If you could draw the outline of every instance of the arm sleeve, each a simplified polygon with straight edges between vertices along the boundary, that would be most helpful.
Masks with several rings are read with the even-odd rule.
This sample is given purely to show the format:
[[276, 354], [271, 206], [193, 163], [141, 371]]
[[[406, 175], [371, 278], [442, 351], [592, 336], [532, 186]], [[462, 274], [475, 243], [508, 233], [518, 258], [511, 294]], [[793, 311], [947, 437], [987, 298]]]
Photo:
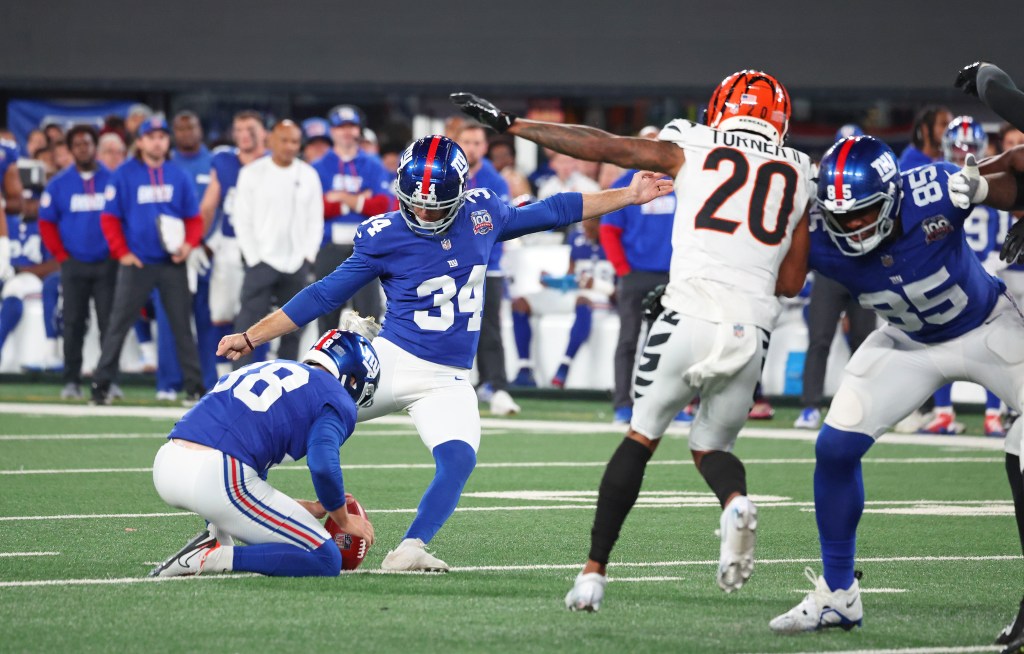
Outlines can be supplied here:
[[380, 193], [382, 194], [373, 195], [365, 200], [362, 210], [363, 215], [370, 217], [383, 213], [396, 210], [398, 209], [397, 199], [392, 195]]
[[321, 316], [343, 305], [357, 291], [380, 274], [377, 268], [368, 257], [357, 251], [329, 275], [303, 289], [280, 309], [297, 325], [302, 326]]
[[622, 242], [623, 229], [619, 226], [608, 224], [601, 224], [599, 231], [599, 236], [601, 245], [605, 252], [607, 259], [613, 266], [617, 275], [621, 277], [629, 273], [631, 270]]
[[979, 96], [983, 102], [1002, 118], [1019, 130], [1024, 131], [1024, 93], [1016, 87], [1010, 77], [996, 65], [986, 64], [978, 71], [977, 82]]
[[539, 202], [518, 208], [506, 207], [508, 213], [498, 240], [502, 241], [514, 239], [527, 234], [560, 228], [581, 221], [583, 213], [583, 202], [581, 193], [559, 193]]
[[335, 217], [341, 214], [341, 201], [328, 201], [324, 195], [323, 204], [324, 220]]
[[193, 216], [183, 219], [185, 224], [185, 240], [193, 248], [197, 247], [202, 240], [204, 231], [203, 221], [201, 215], [193, 215]]
[[118, 259], [130, 253], [123, 230], [121, 219], [116, 215], [105, 212], [101, 214], [101, 229], [108, 245], [112, 258]]
[[350, 428], [346, 427], [336, 410], [329, 406], [324, 406], [321, 414], [313, 424], [307, 439], [307, 463], [317, 498], [327, 511], [332, 511], [345, 505], [345, 494], [339, 454], [340, 447], [349, 434]]
[[40, 234], [43, 242], [48, 251], [60, 262], [66, 261], [69, 255], [63, 245], [59, 232], [58, 226], [54, 223], [47, 220], [40, 219], [39, 226]]

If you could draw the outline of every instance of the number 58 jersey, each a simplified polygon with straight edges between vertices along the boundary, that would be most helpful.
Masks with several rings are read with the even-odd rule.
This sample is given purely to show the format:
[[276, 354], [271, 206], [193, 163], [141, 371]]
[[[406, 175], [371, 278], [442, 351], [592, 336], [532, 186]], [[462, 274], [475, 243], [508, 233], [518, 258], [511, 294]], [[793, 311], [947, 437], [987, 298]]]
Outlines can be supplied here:
[[685, 151], [685, 161], [675, 180], [677, 204], [673, 228], [670, 279], [663, 301], [666, 308], [715, 322], [753, 324], [771, 331], [781, 306], [774, 293], [780, 264], [791, 246], [793, 232], [814, 193], [810, 157], [792, 148], [781, 147], [753, 133], [718, 130], [681, 119], [667, 123], [657, 138], [676, 144]]

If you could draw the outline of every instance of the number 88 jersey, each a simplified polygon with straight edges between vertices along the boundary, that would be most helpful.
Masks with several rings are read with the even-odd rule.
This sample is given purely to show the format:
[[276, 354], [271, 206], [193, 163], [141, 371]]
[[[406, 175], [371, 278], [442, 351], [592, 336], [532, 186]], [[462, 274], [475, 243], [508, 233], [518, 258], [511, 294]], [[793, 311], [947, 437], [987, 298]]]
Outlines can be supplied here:
[[673, 227], [670, 281], [662, 302], [670, 310], [719, 322], [754, 324], [770, 331], [781, 307], [774, 293], [778, 270], [792, 242], [792, 236], [814, 192], [810, 157], [802, 152], [778, 145], [754, 133], [718, 130], [681, 119], [666, 124], [658, 139], [676, 144], [685, 150], [685, 161], [674, 182], [678, 199]]
[[920, 343], [937, 343], [955, 338], [977, 327], [989, 316], [1005, 286], [1002, 281], [987, 272], [968, 243], [964, 226], [973, 209], [960, 209], [950, 202], [947, 186], [948, 177], [959, 170], [954, 164], [940, 162], [901, 172], [901, 200], [892, 237], [865, 255], [853, 257], [842, 254], [833, 244], [822, 226], [812, 222], [810, 268], [844, 285], [862, 306], [874, 311], [887, 322]]

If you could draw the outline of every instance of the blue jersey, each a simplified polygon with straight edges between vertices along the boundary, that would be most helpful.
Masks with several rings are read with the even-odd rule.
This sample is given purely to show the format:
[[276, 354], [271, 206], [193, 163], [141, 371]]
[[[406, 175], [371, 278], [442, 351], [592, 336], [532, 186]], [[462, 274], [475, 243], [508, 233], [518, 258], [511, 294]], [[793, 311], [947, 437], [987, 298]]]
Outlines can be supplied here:
[[104, 166], [97, 164], [97, 168], [87, 180], [74, 165], [63, 171], [49, 182], [40, 200], [39, 219], [56, 225], [65, 249], [70, 256], [80, 261], [94, 263], [110, 258], [109, 248], [101, 229], [100, 216], [105, 204], [104, 191], [112, 175]]
[[212, 166], [213, 155], [205, 145], [201, 144], [198, 153], [190, 155], [182, 153], [175, 149], [171, 151], [171, 159], [186, 171], [195, 184], [197, 198], [202, 198], [210, 181], [210, 173]]
[[[222, 377], [210, 392], [175, 425], [169, 436], [209, 446], [227, 454], [253, 468], [264, 478], [271, 467], [286, 461], [297, 461], [308, 455], [310, 467], [314, 468], [312, 445], [322, 448], [319, 455], [337, 458], [337, 451], [354, 430], [357, 410], [354, 402], [337, 380], [324, 370], [288, 360], [275, 360], [251, 364]], [[315, 427], [317, 422], [333, 413], [340, 421], [340, 428], [323, 433]], [[322, 495], [323, 490], [314, 477], [318, 495], [328, 510], [344, 504], [343, 490], [330, 508]], [[339, 482], [341, 469], [336, 466]]]
[[27, 221], [18, 216], [6, 216], [11, 252], [11, 265], [17, 269], [40, 264], [53, 258], [43, 245], [37, 220]]
[[[634, 270], [663, 273], [669, 271], [672, 252], [672, 231], [676, 205], [676, 196], [674, 192], [641, 206], [631, 205], [603, 216], [600, 222], [622, 229], [622, 244], [630, 268]], [[612, 184], [611, 188], [627, 188], [637, 170], [629, 170]]]
[[[480, 167], [476, 174], [470, 176], [467, 180], [467, 189], [484, 188], [494, 191], [504, 203], [509, 203], [509, 188], [505, 180], [489, 160], [482, 158]], [[501, 260], [503, 252], [503, 244], [499, 241], [492, 250], [487, 269], [489, 274], [501, 274]]]
[[309, 286], [281, 308], [298, 325], [303, 325], [343, 304], [359, 289], [375, 277], [380, 277], [387, 299], [387, 308], [380, 335], [417, 357], [435, 363], [467, 369], [471, 367], [477, 349], [484, 301], [484, 277], [491, 250], [497, 242], [578, 222], [582, 216], [582, 195], [577, 193], [558, 194], [544, 201], [520, 208], [511, 208], [488, 189], [477, 189], [466, 193], [466, 201], [449, 229], [439, 237], [429, 238], [416, 235], [408, 228], [399, 212], [386, 213], [364, 221], [356, 231], [354, 254], [328, 276]]
[[145, 264], [170, 263], [170, 256], [162, 245], [157, 220], [161, 215], [184, 220], [198, 215], [198, 203], [192, 181], [184, 170], [171, 161], [166, 161], [157, 168], [152, 168], [137, 158], [131, 158], [114, 171], [106, 188], [104, 213], [120, 218], [128, 248]]
[[976, 328], [988, 317], [1005, 285], [986, 272], [967, 242], [963, 225], [972, 211], [957, 208], [950, 201], [947, 188], [948, 177], [960, 169], [954, 165], [940, 162], [901, 173], [902, 198], [894, 230], [899, 236], [884, 243], [867, 254], [854, 257], [842, 255], [819, 224], [811, 233], [810, 267], [846, 287], [862, 306], [871, 310], [918, 342], [933, 343], [948, 341]]
[[936, 160], [928, 156], [915, 146], [910, 143], [901, 153], [898, 162], [899, 169], [903, 171], [908, 171], [914, 168], [927, 165], [936, 162]]
[[969, 246], [982, 263], [994, 252], [998, 253], [1006, 234], [1000, 235], [1001, 223], [1005, 222], [1004, 216], [1008, 217], [1008, 213], [987, 206], [979, 205], [973, 207], [963, 226], [966, 240]]
[[[352, 160], [343, 162], [335, 151], [331, 150], [312, 164], [320, 178], [324, 194], [334, 191], [342, 191], [354, 194], [370, 191], [372, 195], [391, 194], [391, 181], [379, 159], [360, 150]], [[325, 218], [323, 245], [332, 242], [332, 231], [334, 223], [347, 223], [355, 226], [367, 217], [356, 213], [351, 213]]]
[[570, 260], [573, 265], [573, 270], [577, 279], [585, 275], [614, 287], [616, 276], [614, 268], [608, 260], [602, 246], [599, 242], [589, 240], [581, 229], [570, 236]]
[[[16, 165], [19, 155], [18, 147], [16, 143], [7, 139], [0, 139], [0, 195], [3, 195], [3, 183], [8, 169]], [[17, 214], [7, 214], [12, 216]]]
[[238, 156], [238, 148], [217, 148], [211, 158], [211, 169], [216, 172], [220, 190], [219, 202], [215, 224], [219, 224], [223, 235], [234, 238], [235, 232], [231, 220], [238, 177], [242, 164]]

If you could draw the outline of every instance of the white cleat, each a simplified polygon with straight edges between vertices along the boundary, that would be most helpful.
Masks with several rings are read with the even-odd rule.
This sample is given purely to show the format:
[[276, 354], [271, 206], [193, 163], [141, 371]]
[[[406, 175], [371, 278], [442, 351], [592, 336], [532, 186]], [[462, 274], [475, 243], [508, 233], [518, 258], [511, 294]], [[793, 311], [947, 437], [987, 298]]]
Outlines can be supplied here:
[[599, 573], [581, 573], [576, 577], [573, 588], [567, 594], [565, 598], [566, 608], [573, 611], [597, 612], [603, 600], [605, 587], [607, 583], [607, 577]]
[[737, 496], [727, 504], [721, 515], [719, 533], [721, 539], [720, 562], [717, 574], [717, 584], [725, 593], [730, 593], [742, 587], [752, 574], [754, 565], [754, 552], [756, 541], [757, 517], [757, 509], [747, 496]]
[[496, 390], [490, 400], [490, 414], [498, 416], [506, 416], [518, 414], [521, 410], [520, 406], [516, 403], [507, 391], [503, 390]]
[[381, 570], [394, 572], [405, 571], [428, 572], [449, 572], [449, 565], [427, 552], [425, 545], [421, 539], [406, 539], [401, 542], [399, 546], [386, 555], [381, 565]]
[[815, 587], [799, 604], [788, 612], [773, 619], [768, 626], [777, 633], [795, 633], [821, 630], [828, 628], [839, 627], [847, 631], [862, 624], [863, 610], [861, 599], [858, 573], [849, 589], [832, 591], [828, 586], [823, 576], [817, 576], [809, 567], [805, 569], [805, 575]]
[[151, 570], [148, 577], [171, 577], [199, 575], [203, 570], [208, 555], [220, 546], [214, 537], [210, 535], [209, 531], [204, 530], [191, 540], [180, 550], [165, 561]]

